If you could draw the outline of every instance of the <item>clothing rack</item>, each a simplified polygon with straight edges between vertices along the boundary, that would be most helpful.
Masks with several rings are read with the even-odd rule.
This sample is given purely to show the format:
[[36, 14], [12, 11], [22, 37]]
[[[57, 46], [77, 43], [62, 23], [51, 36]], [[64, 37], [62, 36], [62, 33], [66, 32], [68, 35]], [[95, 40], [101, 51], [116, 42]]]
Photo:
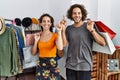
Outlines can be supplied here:
[[14, 21], [10, 19], [9, 19], [5, 19], [5, 21]]
[[14, 26], [15, 22], [15, 21], [10, 19], [3, 19], [6, 21], [10, 21]]

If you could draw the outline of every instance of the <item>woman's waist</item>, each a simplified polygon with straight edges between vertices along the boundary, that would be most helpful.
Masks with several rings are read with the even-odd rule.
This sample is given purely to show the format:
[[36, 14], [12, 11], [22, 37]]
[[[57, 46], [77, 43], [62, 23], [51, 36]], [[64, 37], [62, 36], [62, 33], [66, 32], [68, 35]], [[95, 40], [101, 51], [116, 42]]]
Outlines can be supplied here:
[[57, 62], [55, 58], [56, 57], [39, 57], [39, 64], [46, 67], [50, 67], [51, 66], [56, 67], [57, 66]]
[[52, 58], [56, 57], [56, 53], [40, 53], [39, 56], [41, 58]]

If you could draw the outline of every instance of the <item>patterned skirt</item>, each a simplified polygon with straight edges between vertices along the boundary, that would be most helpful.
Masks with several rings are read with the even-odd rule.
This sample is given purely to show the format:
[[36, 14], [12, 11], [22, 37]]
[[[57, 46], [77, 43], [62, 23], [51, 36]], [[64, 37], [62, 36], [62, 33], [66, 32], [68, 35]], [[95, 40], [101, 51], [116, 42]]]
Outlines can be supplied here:
[[39, 58], [39, 60], [38, 64], [36, 68], [36, 80], [61, 80], [60, 75], [60, 70], [61, 69], [57, 68], [57, 62], [55, 58]]

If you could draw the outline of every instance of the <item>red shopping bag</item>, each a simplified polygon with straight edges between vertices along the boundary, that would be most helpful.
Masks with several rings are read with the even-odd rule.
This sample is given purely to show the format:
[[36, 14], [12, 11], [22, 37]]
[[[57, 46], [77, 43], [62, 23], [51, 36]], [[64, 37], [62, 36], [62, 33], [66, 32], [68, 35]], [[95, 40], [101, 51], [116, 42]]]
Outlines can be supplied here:
[[113, 39], [115, 37], [116, 33], [113, 31], [107, 26], [102, 22], [100, 21], [95, 21], [95, 23], [97, 27], [100, 32], [107, 32], [111, 39]]

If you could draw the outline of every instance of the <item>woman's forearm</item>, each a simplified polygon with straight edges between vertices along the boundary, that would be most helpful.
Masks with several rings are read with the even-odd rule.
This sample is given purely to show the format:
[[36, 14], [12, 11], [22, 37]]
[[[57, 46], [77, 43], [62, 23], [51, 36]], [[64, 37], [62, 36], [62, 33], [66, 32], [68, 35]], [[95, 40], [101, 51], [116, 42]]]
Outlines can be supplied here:
[[57, 48], [60, 50], [64, 49], [63, 48], [63, 44], [62, 35], [61, 31], [58, 31], [58, 35], [57, 44]]
[[34, 56], [37, 52], [37, 42], [35, 42], [33, 46], [31, 51]]

